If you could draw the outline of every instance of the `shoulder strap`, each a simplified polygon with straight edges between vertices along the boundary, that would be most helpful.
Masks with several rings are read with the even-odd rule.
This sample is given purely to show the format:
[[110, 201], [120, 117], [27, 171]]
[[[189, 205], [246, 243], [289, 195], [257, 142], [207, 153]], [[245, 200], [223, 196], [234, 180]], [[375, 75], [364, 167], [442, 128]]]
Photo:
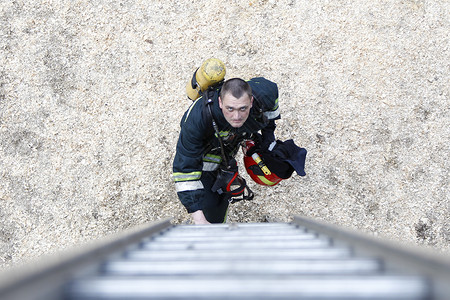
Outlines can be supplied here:
[[220, 146], [222, 158], [224, 163], [228, 168], [228, 160], [225, 154], [223, 142], [219, 131], [218, 126], [213, 116], [212, 111], [212, 107], [211, 109], [213, 102], [214, 90], [210, 89], [209, 89], [207, 90], [206, 90], [203, 96], [206, 102], [205, 103], [206, 112], [208, 116], [206, 120], [207, 122], [211, 122], [213, 128], [216, 136], [218, 138]]
[[212, 107], [214, 101], [215, 91], [214, 89], [208, 88], [206, 91], [202, 92], [203, 107], [202, 112], [202, 117], [205, 122], [206, 128], [206, 137], [209, 137], [213, 135], [215, 131], [213, 126], [210, 126], [213, 124], [213, 120]]
[[202, 106], [203, 104], [202, 113], [202, 117], [205, 123], [206, 129], [205, 136], [207, 137], [211, 137], [213, 134], [214, 136], [214, 129], [212, 125], [211, 127], [212, 121], [212, 114], [209, 108], [209, 106], [212, 104], [208, 104], [207, 100], [204, 100]]

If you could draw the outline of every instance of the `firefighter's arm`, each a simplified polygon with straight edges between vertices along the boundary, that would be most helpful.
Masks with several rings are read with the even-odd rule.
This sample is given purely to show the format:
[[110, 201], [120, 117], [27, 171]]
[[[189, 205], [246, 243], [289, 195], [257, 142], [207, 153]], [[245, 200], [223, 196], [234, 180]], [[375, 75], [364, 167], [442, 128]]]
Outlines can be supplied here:
[[202, 173], [202, 159], [201, 152], [196, 151], [196, 145], [191, 143], [189, 138], [181, 134], [177, 146], [177, 151], [174, 159], [173, 168], [173, 178], [175, 182], [175, 186], [179, 199], [186, 208], [189, 214], [202, 209], [203, 191], [204, 187], [200, 180]]
[[268, 124], [261, 130], [262, 138], [263, 145], [266, 146], [270, 145], [274, 140], [275, 142], [275, 137], [274, 132], [276, 127], [275, 120], [281, 119], [280, 112], [278, 96], [278, 90], [277, 88], [273, 90], [273, 94], [269, 101], [266, 97], [267, 103], [265, 104], [267, 109], [264, 113], [265, 117], [268, 119]]
[[186, 113], [181, 122], [181, 130], [177, 144], [176, 153], [173, 164], [173, 178], [175, 182], [175, 186], [179, 199], [186, 208], [188, 213], [192, 213], [203, 208], [204, 188], [200, 180], [202, 173], [203, 160], [202, 155], [204, 147], [203, 142], [203, 137], [205, 130], [198, 112], [195, 106], [192, 110]]
[[269, 120], [269, 122], [267, 126], [261, 130], [262, 137], [262, 141], [263, 145], [267, 145], [267, 146], [272, 143], [275, 139], [274, 130], [275, 132], [276, 125], [274, 120]]

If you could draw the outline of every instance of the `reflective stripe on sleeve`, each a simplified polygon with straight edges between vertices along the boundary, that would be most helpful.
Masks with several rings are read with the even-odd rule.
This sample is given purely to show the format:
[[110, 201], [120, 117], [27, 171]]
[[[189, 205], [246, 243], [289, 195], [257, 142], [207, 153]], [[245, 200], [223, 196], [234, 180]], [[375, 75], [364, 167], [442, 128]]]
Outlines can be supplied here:
[[175, 183], [176, 192], [192, 191], [195, 190], [203, 189], [204, 187], [201, 181], [199, 179], [198, 181], [194, 181], [178, 182]]
[[181, 182], [188, 181], [199, 180], [201, 176], [202, 172], [200, 171], [194, 171], [196, 172], [184, 173], [179, 172], [173, 173], [173, 180], [176, 182]]
[[277, 106], [276, 110], [272, 111], [268, 111], [264, 112], [264, 115], [269, 119], [273, 119], [277, 118], [280, 114], [279, 106], [278, 108]]
[[221, 156], [220, 155], [216, 155], [208, 154], [204, 156], [203, 161], [206, 162], [210, 162], [217, 163], [219, 164], [222, 160]]
[[207, 162], [205, 161], [204, 160], [203, 165], [202, 171], [214, 171], [218, 169], [219, 165], [218, 163], [211, 162]]
[[208, 154], [206, 154], [203, 158], [203, 166], [202, 171], [214, 171], [218, 169], [220, 162], [221, 164], [222, 159], [220, 155]]

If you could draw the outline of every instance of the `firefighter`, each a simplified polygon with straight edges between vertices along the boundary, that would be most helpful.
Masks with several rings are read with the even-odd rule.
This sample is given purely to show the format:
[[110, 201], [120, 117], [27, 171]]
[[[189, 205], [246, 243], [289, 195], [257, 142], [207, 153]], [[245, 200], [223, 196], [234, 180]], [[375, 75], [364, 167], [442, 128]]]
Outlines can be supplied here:
[[[196, 87], [200, 72], [205, 70], [200, 68], [194, 75], [192, 81], [188, 84], [188, 88], [200, 97], [193, 102], [184, 114], [180, 123], [181, 128], [176, 148], [176, 153], [173, 163], [173, 177], [178, 197], [192, 217], [194, 224], [225, 223], [229, 203], [238, 195], [244, 199], [251, 199], [253, 195], [251, 191], [237, 172], [237, 164], [234, 157], [244, 141], [252, 139], [260, 131], [260, 148], [267, 147], [275, 141], [274, 131], [276, 126], [274, 121], [280, 118], [280, 113], [278, 101], [278, 89], [276, 84], [262, 77], [254, 78], [247, 81], [236, 77], [223, 82], [217, 79], [213, 86], [206, 89]], [[220, 62], [213, 61], [211, 70], [220, 71]]]

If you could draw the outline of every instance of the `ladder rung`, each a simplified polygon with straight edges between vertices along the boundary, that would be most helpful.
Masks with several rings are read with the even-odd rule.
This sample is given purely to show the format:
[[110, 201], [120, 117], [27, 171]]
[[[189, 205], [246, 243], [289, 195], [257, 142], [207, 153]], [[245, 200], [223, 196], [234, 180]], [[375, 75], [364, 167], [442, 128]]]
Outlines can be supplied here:
[[302, 274], [370, 274], [381, 271], [381, 264], [376, 259], [345, 259], [335, 260], [329, 259], [327, 260], [294, 260], [272, 261], [263, 260], [257, 261], [233, 260], [235, 261], [177, 261], [173, 262], [169, 261], [141, 261], [117, 260], [108, 262], [103, 266], [102, 271], [109, 275], [137, 275], [141, 276], [146, 275], [184, 275], [207, 274], [213, 275], [226, 274], [247, 275], [251, 274], [259, 276], [279, 274], [281, 275]]
[[252, 235], [248, 236], [244, 235], [238, 235], [230, 236], [226, 235], [218, 237], [213, 235], [205, 236], [185, 236], [187, 235], [175, 236], [167, 235], [155, 237], [153, 240], [155, 242], [171, 242], [175, 241], [180, 242], [215, 242], [219, 240], [223, 242], [225, 241], [229, 242], [238, 241], [260, 241], [265, 242], [280, 241], [293, 240], [291, 241], [300, 240], [309, 240], [316, 239], [318, 235], [312, 234], [295, 234], [269, 234], [271, 235], [266, 234], [264, 235]]
[[190, 231], [186, 230], [170, 230], [159, 236], [168, 236], [172, 237], [177, 236], [213, 236], [217, 237], [224, 236], [252, 236], [275, 235], [288, 235], [286, 234], [295, 235], [303, 235], [307, 234], [305, 231], [297, 230], [293, 228], [289, 228], [285, 230], [268, 229], [264, 230], [245, 230], [247, 229], [233, 230], [216, 229], [208, 230], [194, 230]]
[[297, 225], [286, 223], [232, 223], [226, 224], [219, 224], [197, 225], [179, 225], [171, 228], [171, 229], [184, 230], [210, 230], [216, 228], [223, 228], [228, 230], [243, 229], [249, 228], [254, 229], [276, 228], [285, 229], [293, 228], [297, 229], [301, 228]]
[[179, 242], [167, 242], [165, 243], [156, 241], [144, 243], [142, 246], [143, 249], [160, 250], [213, 250], [236, 249], [290, 249], [294, 248], [298, 249], [303, 248], [311, 248], [324, 247], [330, 245], [330, 241], [327, 239], [316, 239], [312, 240], [285, 241], [265, 242], [252, 241], [232, 242], [225, 242], [219, 241], [214, 243], [208, 242], [185, 242], [187, 243]]
[[272, 249], [261, 250], [255, 249], [251, 251], [227, 250], [226, 251], [220, 250], [212, 252], [207, 250], [189, 251], [182, 250], [178, 251], [168, 251], [136, 250], [127, 252], [125, 257], [132, 259], [159, 260], [166, 260], [171, 259], [176, 261], [181, 260], [197, 260], [201, 259], [206, 260], [232, 260], [236, 259], [249, 260], [266, 259], [270, 260], [275, 259], [307, 259], [320, 258], [324, 259], [329, 258], [340, 258], [351, 257], [352, 251], [348, 248], [312, 248], [299, 251], [296, 249], [280, 249], [270, 250]]
[[108, 278], [97, 278], [80, 280], [69, 286], [71, 299], [127, 299], [131, 300], [142, 299], [257, 299], [348, 299], [426, 299], [429, 292], [429, 287], [426, 281], [419, 278], [394, 276], [377, 277], [345, 277], [287, 278], [274, 279], [230, 278], [210, 278], [206, 277], [194, 279], [186, 278]]

